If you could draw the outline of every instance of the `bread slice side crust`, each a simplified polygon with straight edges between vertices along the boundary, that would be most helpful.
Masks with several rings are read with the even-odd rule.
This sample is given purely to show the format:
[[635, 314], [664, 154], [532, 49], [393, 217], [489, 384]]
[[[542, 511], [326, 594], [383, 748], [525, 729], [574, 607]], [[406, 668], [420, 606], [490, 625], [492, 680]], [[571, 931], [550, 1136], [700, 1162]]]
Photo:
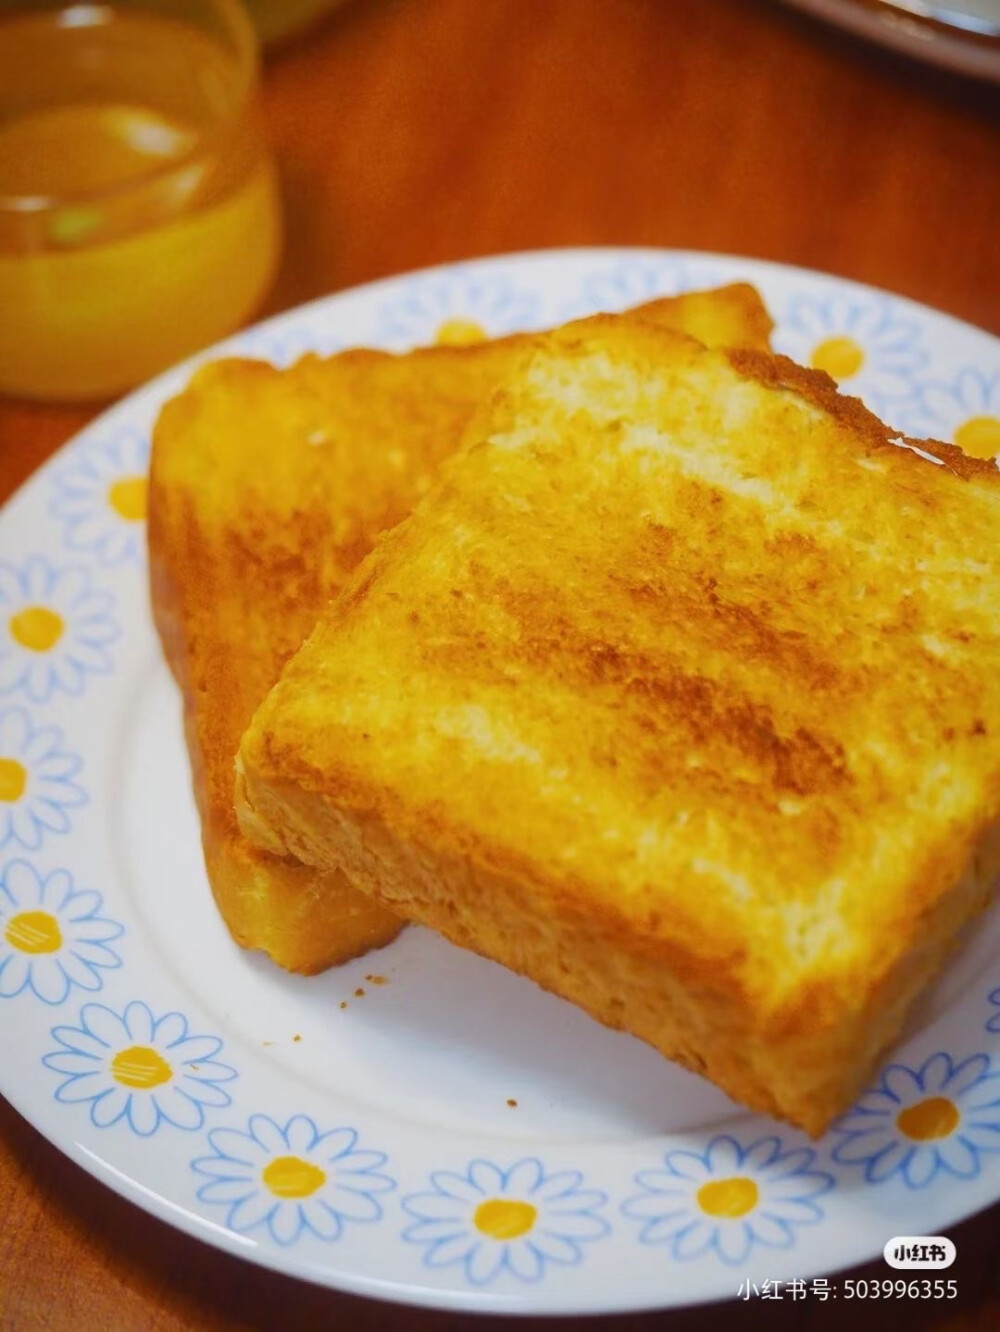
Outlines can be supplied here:
[[633, 921], [606, 909], [592, 909], [586, 889], [540, 880], [535, 866], [485, 863], [479, 854], [460, 850], [461, 839], [437, 836], [429, 846], [407, 820], [401, 825], [374, 791], [362, 807], [340, 806], [291, 782], [253, 780], [240, 770], [241, 822], [246, 832], [313, 865], [333, 867], [387, 908], [432, 928], [453, 943], [498, 962], [578, 1006], [606, 1026], [631, 1033], [690, 1070], [704, 1075], [743, 1105], [788, 1122], [817, 1138], [862, 1089], [871, 1068], [899, 1034], [910, 1006], [949, 957], [964, 926], [987, 906], [1000, 866], [1000, 823], [984, 831], [960, 872], [925, 911], [911, 919], [891, 965], [880, 969], [878, 954], [867, 954], [851, 973], [801, 990], [792, 1006], [769, 1012], [749, 977], [742, 977], [739, 946], [692, 950], [654, 933], [638, 934]]

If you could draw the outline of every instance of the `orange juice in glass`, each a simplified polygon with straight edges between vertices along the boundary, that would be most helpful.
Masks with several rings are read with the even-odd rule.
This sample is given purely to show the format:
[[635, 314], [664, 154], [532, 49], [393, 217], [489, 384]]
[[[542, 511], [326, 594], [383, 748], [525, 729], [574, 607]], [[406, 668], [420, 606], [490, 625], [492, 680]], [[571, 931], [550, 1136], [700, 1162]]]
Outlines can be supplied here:
[[93, 399], [116, 394], [237, 328], [257, 307], [273, 276], [281, 241], [275, 179], [255, 110], [256, 48], [252, 27], [238, 0], [120, 0], [102, 5], [1, 0], [0, 7], [0, 391], [48, 399]]

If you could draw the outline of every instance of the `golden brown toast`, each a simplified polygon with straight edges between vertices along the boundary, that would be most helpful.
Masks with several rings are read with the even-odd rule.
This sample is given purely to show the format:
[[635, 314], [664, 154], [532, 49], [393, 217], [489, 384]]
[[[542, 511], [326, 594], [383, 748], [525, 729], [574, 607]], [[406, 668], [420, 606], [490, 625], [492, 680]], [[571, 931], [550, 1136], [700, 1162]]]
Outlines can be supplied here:
[[[282, 967], [310, 974], [390, 940], [401, 926], [397, 917], [350, 888], [337, 872], [323, 874], [247, 845], [233, 813], [233, 760], [241, 734], [284, 663], [312, 628], [320, 608], [337, 592], [382, 531], [410, 512], [443, 458], [453, 451], [474, 408], [510, 369], [526, 340], [516, 337], [471, 348], [435, 347], [399, 357], [361, 349], [322, 360], [310, 355], [285, 372], [245, 359], [212, 363], [199, 370], [188, 389], [166, 406], [155, 428], [150, 482], [149, 543], [154, 616], [172, 669], [182, 689], [207, 871], [218, 906], [234, 938], [245, 947], [262, 948]], [[685, 329], [706, 342], [767, 347], [771, 322], [755, 289], [741, 284], [654, 302], [642, 310], [643, 317]]]
[[242, 740], [237, 798], [245, 830], [261, 844], [346, 875], [380, 902], [528, 976], [712, 1079], [739, 1100], [818, 1134], [851, 1099], [964, 922], [983, 905], [1000, 859], [1000, 473], [949, 445], [925, 441], [916, 454], [824, 375], [760, 352], [719, 351], [638, 323], [603, 318], [554, 333], [494, 397], [415, 514], [383, 538], [284, 672]]

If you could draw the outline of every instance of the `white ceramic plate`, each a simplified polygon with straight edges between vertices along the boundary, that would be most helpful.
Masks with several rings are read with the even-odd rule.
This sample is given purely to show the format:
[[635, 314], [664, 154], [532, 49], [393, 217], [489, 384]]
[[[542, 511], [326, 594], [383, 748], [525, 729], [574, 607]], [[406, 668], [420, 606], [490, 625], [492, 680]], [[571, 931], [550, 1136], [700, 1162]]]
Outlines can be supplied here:
[[[857, 1108], [818, 1143], [738, 1107], [712, 1086], [504, 971], [411, 928], [387, 949], [315, 979], [294, 978], [233, 946], [215, 913], [203, 870], [177, 696], [162, 660], [147, 606], [141, 513], [150, 428], [160, 404], [188, 379], [189, 364], [135, 393], [68, 444], [11, 502], [0, 517], [0, 1082], [4, 1095], [52, 1142], [116, 1191], [192, 1235], [257, 1262], [342, 1289], [434, 1306], [508, 1312], [613, 1311], [735, 1297], [742, 1283], [808, 1278], [872, 1258], [894, 1234], [935, 1234], [1000, 1197], [1000, 918], [987, 918], [911, 1022], [908, 1033]], [[836, 370], [883, 415], [908, 432], [1000, 444], [1000, 344], [983, 333], [901, 299], [826, 276], [735, 258], [649, 251], [583, 250], [488, 259], [389, 280], [314, 303], [238, 336], [224, 347], [286, 362], [311, 347], [325, 352], [358, 343], [398, 348], [431, 339], [448, 319], [473, 320], [493, 335], [697, 286], [747, 278], [760, 286], [778, 322], [777, 347]]]

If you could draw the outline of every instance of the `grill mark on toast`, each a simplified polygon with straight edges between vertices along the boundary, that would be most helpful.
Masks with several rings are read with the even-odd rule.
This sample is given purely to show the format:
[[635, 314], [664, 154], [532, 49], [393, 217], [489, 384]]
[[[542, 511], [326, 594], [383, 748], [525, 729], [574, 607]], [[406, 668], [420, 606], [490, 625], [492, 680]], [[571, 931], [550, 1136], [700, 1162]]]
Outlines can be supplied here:
[[769, 784], [780, 793], [807, 795], [826, 793], [850, 783], [842, 745], [821, 739], [803, 725], [787, 736], [779, 733], [772, 707], [727, 688], [723, 683], [696, 674], [657, 672], [635, 675], [623, 682], [625, 696], [639, 701], [642, 709], [633, 716], [641, 729], [676, 740], [678, 736], [688, 736], [692, 751], [704, 755], [706, 765], [711, 766], [713, 751], [722, 751], [723, 762], [737, 760], [750, 765], [764, 785]]

